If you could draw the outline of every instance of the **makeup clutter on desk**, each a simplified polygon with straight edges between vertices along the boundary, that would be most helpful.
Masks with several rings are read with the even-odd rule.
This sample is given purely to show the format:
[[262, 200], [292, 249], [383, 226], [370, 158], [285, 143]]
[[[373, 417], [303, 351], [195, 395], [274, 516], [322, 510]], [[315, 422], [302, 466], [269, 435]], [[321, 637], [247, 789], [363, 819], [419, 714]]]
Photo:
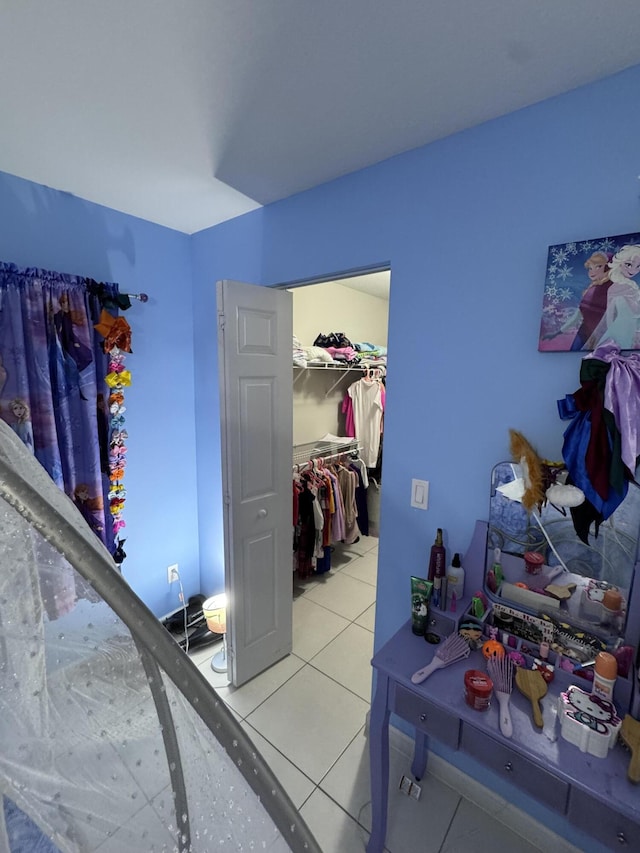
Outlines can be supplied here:
[[[437, 690], [438, 669], [455, 666], [460, 672], [460, 700], [481, 714], [494, 703], [499, 706], [498, 727], [505, 738], [513, 735], [509, 710], [514, 689], [530, 702], [533, 729], [553, 740], [560, 737], [584, 752], [604, 760], [618, 741], [632, 749], [628, 775], [631, 782], [640, 782], [640, 729], [636, 675], [636, 650], [640, 628], [640, 613], [630, 613], [640, 526], [640, 489], [633, 488], [610, 517], [588, 528], [586, 537], [577, 535], [572, 515], [565, 508], [547, 503], [532, 513], [513, 497], [521, 485], [522, 466], [508, 462], [497, 465], [492, 473], [490, 511], [483, 572], [480, 577], [470, 569], [464, 575], [465, 560], [456, 553], [453, 594], [447, 594], [447, 558], [442, 529], [437, 529], [426, 578], [412, 577], [412, 627], [417, 642], [426, 640], [425, 657], [433, 656], [411, 679], [417, 684], [431, 675], [429, 690]], [[434, 614], [447, 614], [453, 637], [433, 629]]]
[[[640, 783], [640, 723], [623, 711], [628, 704], [628, 691], [622, 688], [620, 698], [613, 692], [618, 682], [628, 680], [629, 673], [619, 675], [617, 660], [613, 654], [599, 650], [600, 641], [592, 648], [593, 660], [582, 662], [551, 650], [551, 643], [541, 637], [549, 636], [549, 622], [523, 618], [531, 615], [520, 612], [518, 620], [511, 623], [508, 636], [493, 625], [490, 605], [483, 621], [462, 615], [454, 624], [453, 632], [447, 635], [425, 630], [425, 640], [436, 647], [431, 659], [411, 676], [411, 682], [419, 686], [429, 677], [437, 678], [437, 670], [455, 666], [459, 668], [461, 696], [466, 704], [475, 711], [484, 712], [495, 702], [499, 705], [498, 725], [503, 736], [509, 738], [513, 735], [510, 710], [511, 695], [515, 688], [530, 702], [532, 727], [552, 741], [560, 736], [583, 752], [604, 759], [619, 737], [634, 753], [629, 768], [629, 780]], [[556, 678], [556, 665], [563, 660], [571, 661], [571, 669], [563, 667], [559, 670], [560, 690], [547, 699], [549, 687]], [[581, 645], [579, 655], [584, 655], [585, 638], [578, 640]], [[544, 625], [545, 633], [536, 634], [537, 625]], [[526, 637], [517, 636], [523, 625]], [[437, 692], [437, 683], [431, 683], [430, 689]], [[424, 640], [417, 633], [416, 642]]]

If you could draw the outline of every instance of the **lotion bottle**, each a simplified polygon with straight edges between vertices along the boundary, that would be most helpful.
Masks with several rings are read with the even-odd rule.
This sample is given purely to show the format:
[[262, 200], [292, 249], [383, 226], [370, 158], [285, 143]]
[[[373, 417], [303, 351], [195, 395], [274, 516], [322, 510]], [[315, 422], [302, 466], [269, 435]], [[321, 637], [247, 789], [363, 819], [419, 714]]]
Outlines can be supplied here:
[[596, 696], [609, 702], [613, 702], [613, 693], [617, 676], [617, 662], [614, 656], [606, 652], [601, 652], [596, 656], [594, 671], [594, 677], [592, 689], [592, 695]]
[[456, 604], [462, 599], [464, 592], [465, 571], [461, 564], [459, 553], [455, 553], [451, 563], [446, 572], [446, 609], [450, 611], [451, 607], [453, 594], [455, 593]]

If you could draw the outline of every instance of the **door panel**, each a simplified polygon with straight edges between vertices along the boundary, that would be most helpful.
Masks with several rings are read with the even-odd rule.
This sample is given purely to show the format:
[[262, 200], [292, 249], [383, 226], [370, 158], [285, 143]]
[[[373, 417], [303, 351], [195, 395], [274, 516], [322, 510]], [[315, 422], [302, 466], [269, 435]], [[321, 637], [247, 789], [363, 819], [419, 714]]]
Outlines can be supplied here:
[[245, 501], [268, 496], [274, 493], [277, 487], [273, 464], [277, 446], [277, 425], [272, 403], [277, 390], [270, 379], [242, 378], [239, 379], [240, 432], [242, 436], [249, 436], [255, 429], [257, 441], [243, 442], [240, 451], [240, 478], [241, 492], [238, 499]]
[[244, 566], [248, 567], [244, 582], [252, 589], [252, 595], [243, 597], [242, 605], [246, 608], [244, 615], [247, 628], [246, 642], [248, 647], [259, 641], [263, 641], [277, 630], [275, 600], [272, 590], [277, 588], [277, 573], [264, 571], [262, 567], [272, 567], [276, 566], [275, 539], [270, 533], [245, 542]]
[[229, 673], [232, 684], [239, 686], [292, 651], [292, 530], [291, 507], [292, 400], [292, 305], [290, 292], [223, 280], [217, 286], [223, 488], [225, 512], [225, 584], [228, 597], [227, 630]]

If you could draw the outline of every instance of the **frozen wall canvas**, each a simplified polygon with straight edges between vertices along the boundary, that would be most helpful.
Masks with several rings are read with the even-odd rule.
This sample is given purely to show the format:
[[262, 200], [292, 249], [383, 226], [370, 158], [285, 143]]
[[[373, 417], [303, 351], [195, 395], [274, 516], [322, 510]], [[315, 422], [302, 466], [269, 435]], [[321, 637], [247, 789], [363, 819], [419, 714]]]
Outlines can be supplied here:
[[545, 281], [539, 343], [539, 351], [591, 351], [606, 340], [613, 340], [624, 350], [640, 350], [640, 232], [555, 245], [549, 247]]

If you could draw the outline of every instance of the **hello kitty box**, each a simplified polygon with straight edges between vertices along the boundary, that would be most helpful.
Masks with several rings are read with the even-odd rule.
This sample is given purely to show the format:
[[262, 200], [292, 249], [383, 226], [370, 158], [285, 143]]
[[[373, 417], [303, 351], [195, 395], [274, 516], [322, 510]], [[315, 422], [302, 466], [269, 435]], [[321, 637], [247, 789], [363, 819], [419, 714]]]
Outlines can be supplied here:
[[607, 758], [608, 751], [615, 743], [622, 722], [613, 703], [590, 694], [575, 686], [570, 686], [567, 691], [560, 694], [558, 701], [558, 716], [561, 734], [564, 739], [579, 747], [582, 752], [587, 752], [596, 757]]

